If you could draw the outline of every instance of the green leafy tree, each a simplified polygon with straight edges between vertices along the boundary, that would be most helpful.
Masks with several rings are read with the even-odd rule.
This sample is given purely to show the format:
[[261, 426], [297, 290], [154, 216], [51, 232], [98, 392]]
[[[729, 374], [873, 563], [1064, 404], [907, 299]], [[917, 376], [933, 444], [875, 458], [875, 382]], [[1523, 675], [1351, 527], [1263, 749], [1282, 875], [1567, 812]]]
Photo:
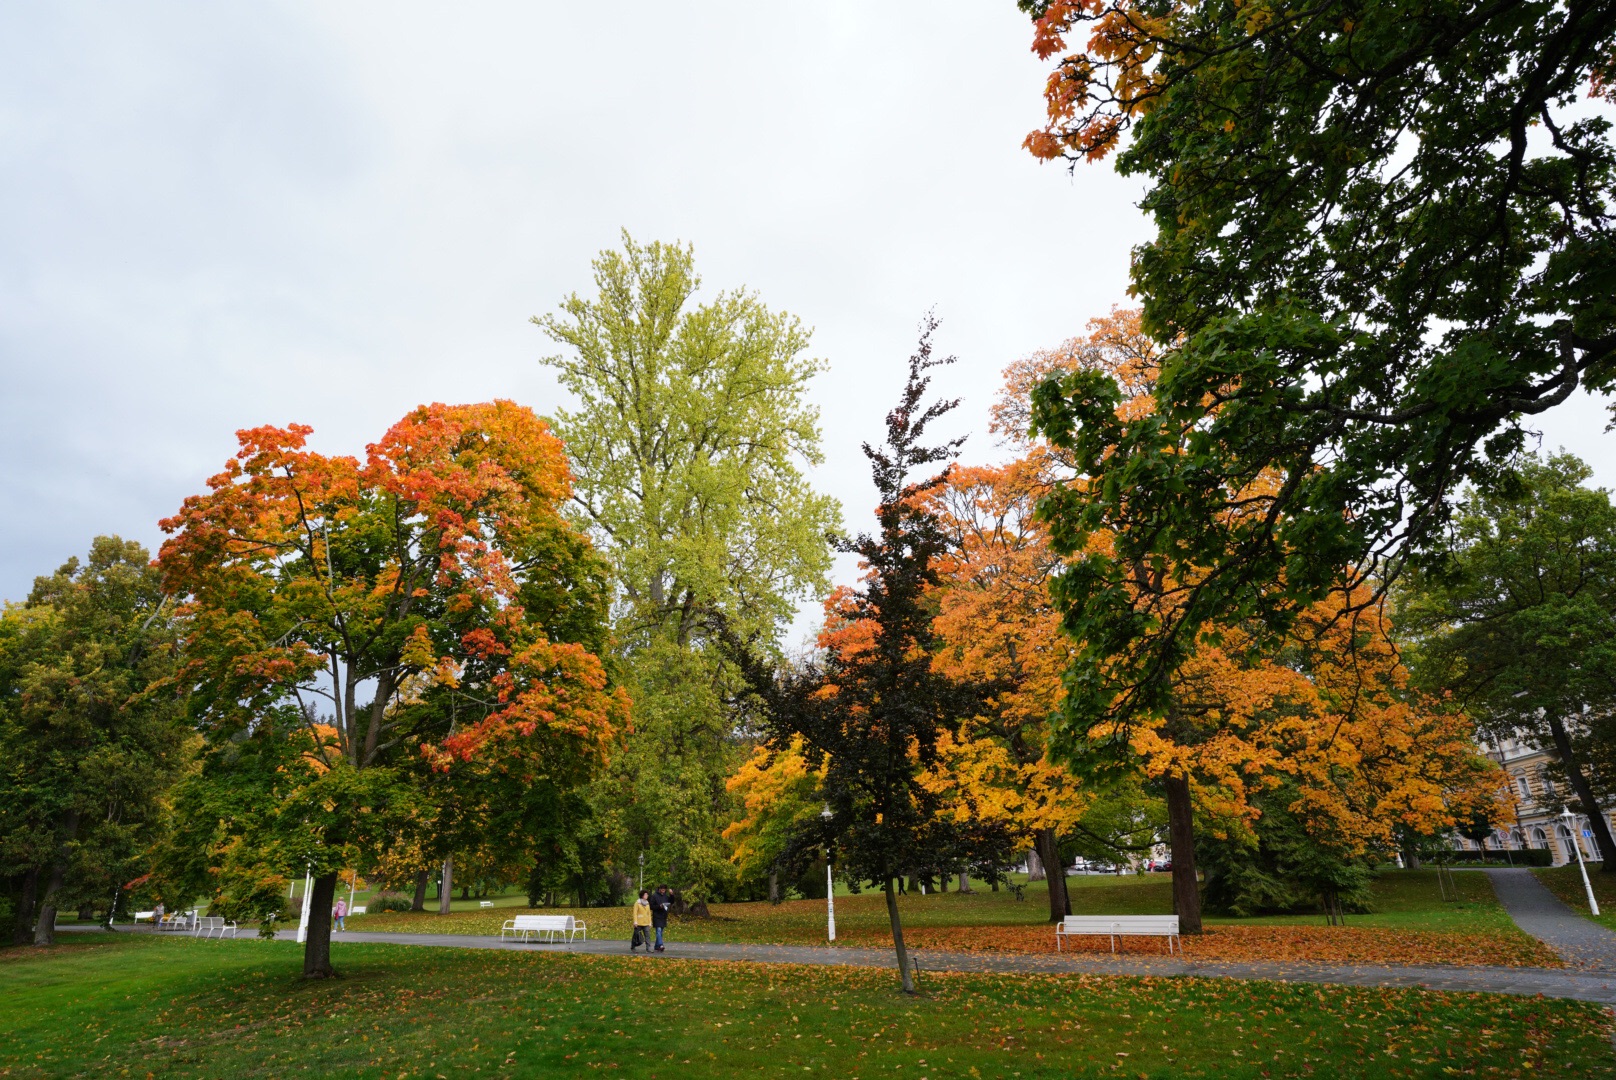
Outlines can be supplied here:
[[160, 836], [165, 795], [193, 760], [195, 738], [188, 732], [174, 684], [176, 621], [145, 548], [115, 537], [97, 537], [84, 563], [72, 558], [52, 575], [38, 577], [26, 604], [8, 605], [0, 616], [0, 866], [13, 908], [13, 941], [26, 940], [30, 926], [35, 944], [52, 944], [57, 912], [64, 907], [94, 906], [110, 912], [120, 885], [144, 873], [147, 853]]
[[634, 731], [598, 786], [593, 800], [622, 872], [634, 871], [643, 852], [648, 874], [679, 883], [682, 898], [703, 902], [736, 885], [720, 834], [736, 817], [737, 805], [725, 785], [747, 750], [735, 699], [743, 684], [714, 642], [718, 625], [771, 647], [803, 595], [824, 589], [830, 560], [824, 539], [839, 523], [836, 503], [810, 489], [802, 469], [821, 460], [817, 411], [807, 402], [808, 383], [823, 365], [805, 355], [810, 335], [794, 316], [769, 310], [755, 294], [736, 289], [698, 304], [699, 281], [689, 246], [637, 243], [625, 234], [622, 251], [603, 251], [594, 262], [595, 296], [568, 296], [557, 313], [533, 319], [566, 352], [546, 359], [577, 404], [556, 412], [553, 423], [574, 465], [573, 509], [611, 563], [618, 662], [635, 702]]
[[[1486, 487], [1524, 443], [1527, 424], [1583, 387], [1607, 394], [1616, 386], [1616, 237], [1610, 225], [1616, 158], [1607, 110], [1585, 99], [1606, 93], [1616, 69], [1616, 7], [1592, 4], [1332, 0], [1320, 3], [1021, 0], [1037, 18], [1035, 49], [1057, 63], [1048, 85], [1049, 125], [1027, 142], [1044, 159], [1096, 160], [1115, 150], [1118, 171], [1143, 178], [1156, 235], [1134, 252], [1133, 283], [1148, 334], [1172, 347], [1162, 361], [1154, 412], [1119, 421], [1114, 379], [1084, 371], [1044, 385], [1034, 422], [1079, 460], [1094, 482], [1051, 512], [1069, 534], [1111, 530], [1118, 547], [1074, 579], [1069, 625], [1098, 652], [1072, 684], [1081, 709], [1161, 709], [1174, 672], [1205, 631], [1254, 619], [1279, 632], [1355, 567], [1346, 584], [1391, 582], [1407, 560], [1439, 545], [1455, 494], [1466, 480]], [[1159, 565], [1178, 584], [1171, 603], [1144, 612], [1127, 580], [1139, 564]]]
[[1462, 503], [1449, 540], [1447, 561], [1413, 575], [1406, 588], [1404, 626], [1418, 634], [1418, 669], [1426, 682], [1450, 689], [1495, 737], [1516, 737], [1553, 752], [1587, 815], [1606, 870], [1616, 872], [1616, 844], [1598, 801], [1585, 756], [1575, 744], [1579, 735], [1610, 733], [1604, 719], [1616, 711], [1616, 510], [1607, 491], [1588, 487], [1589, 467], [1569, 454], [1522, 460], [1509, 484], [1474, 492]]

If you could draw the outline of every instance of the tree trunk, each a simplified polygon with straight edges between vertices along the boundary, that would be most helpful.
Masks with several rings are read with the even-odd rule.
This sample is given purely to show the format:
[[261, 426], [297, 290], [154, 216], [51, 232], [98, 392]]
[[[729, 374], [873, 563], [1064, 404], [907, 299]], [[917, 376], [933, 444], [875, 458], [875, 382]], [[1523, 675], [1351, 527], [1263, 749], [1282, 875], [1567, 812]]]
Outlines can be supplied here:
[[54, 944], [54, 938], [56, 914], [55, 896], [62, 884], [65, 871], [64, 860], [60, 858], [53, 864], [40, 906], [33, 941], [34, 946], [49, 946]]
[[771, 872], [769, 878], [768, 893], [770, 904], [778, 904], [781, 902], [778, 878], [778, 872]]
[[1048, 886], [1049, 920], [1052, 924], [1058, 922], [1071, 913], [1063, 860], [1059, 857], [1058, 838], [1053, 828], [1039, 830], [1035, 835], [1036, 855], [1044, 869]]
[[1044, 866], [1035, 841], [1035, 847], [1027, 854], [1028, 872], [1029, 883], [1044, 880], [1046, 876]]
[[900, 972], [903, 992], [910, 994], [915, 993], [915, 989], [907, 951], [903, 938], [901, 920], [896, 900], [893, 876], [886, 877], [884, 889], [891, 930], [896, 953], [897, 962]]
[[411, 912], [424, 912], [428, 883], [428, 872], [423, 869], [416, 872], [415, 889], [411, 908]]
[[314, 879], [306, 938], [303, 976], [307, 979], [330, 978], [337, 975], [330, 958], [331, 916], [338, 876], [334, 871]]
[[973, 891], [970, 886], [967, 872], [961, 871], [958, 876], [958, 887], [957, 891], [960, 893], [969, 893]]
[[21, 883], [17, 896], [16, 915], [12, 935], [12, 943], [18, 945], [26, 944], [31, 940], [33, 929], [38, 883], [38, 868], [30, 868], [22, 877]]
[[445, 858], [443, 865], [439, 901], [439, 915], [446, 915], [450, 913], [453, 890], [453, 875], [452, 856]]
[[1193, 807], [1188, 778], [1175, 775], [1164, 778], [1169, 821], [1174, 909], [1179, 918], [1180, 934], [1200, 934], [1202, 930], [1201, 909], [1195, 865], [1193, 820]]
[[62, 885], [65, 874], [69, 844], [76, 835], [79, 818], [78, 811], [70, 811], [65, 814], [62, 824], [62, 839], [57, 849], [56, 857], [52, 865], [50, 877], [41, 900], [34, 937], [34, 945], [47, 946], [54, 944], [55, 923], [57, 912], [55, 898]]
[[[1582, 768], [1573, 756], [1570, 740], [1560, 716], [1551, 714], [1547, 718], [1556, 749], [1565, 767], [1571, 784], [1580, 800], [1602, 862], [1602, 871], [1616, 873], [1616, 839], [1612, 835], [1609, 823], [1601, 810]], [[1573, 843], [1580, 839], [1574, 836]]]

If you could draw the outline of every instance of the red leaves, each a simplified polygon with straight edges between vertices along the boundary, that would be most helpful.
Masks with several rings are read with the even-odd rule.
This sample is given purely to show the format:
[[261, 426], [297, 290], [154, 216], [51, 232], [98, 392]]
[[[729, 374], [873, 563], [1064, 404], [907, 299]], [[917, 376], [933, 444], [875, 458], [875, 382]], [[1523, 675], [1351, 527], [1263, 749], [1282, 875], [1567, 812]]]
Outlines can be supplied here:
[[579, 540], [559, 509], [571, 490], [563, 445], [530, 409], [505, 401], [467, 405], [426, 404], [412, 411], [367, 448], [365, 461], [309, 451], [307, 425], [245, 429], [237, 433], [239, 449], [203, 494], [187, 499], [180, 513], [161, 523], [171, 535], [159, 557], [167, 588], [186, 597], [192, 622], [187, 676], [209, 696], [213, 719], [244, 723], [297, 694], [300, 703], [324, 698], [336, 712], [337, 743], [353, 765], [368, 765], [377, 744], [373, 719], [355, 715], [360, 684], [379, 678], [390, 727], [401, 722], [392, 711], [411, 707], [428, 695], [457, 695], [458, 729], [438, 747], [423, 741], [421, 752], [441, 766], [494, 746], [513, 753], [512, 740], [542, 735], [547, 743], [569, 742], [587, 756], [599, 756], [627, 715], [622, 694], [608, 694], [601, 661], [582, 647], [550, 643], [517, 602], [516, 561], [531, 562], [536, 551], [574, 550]]

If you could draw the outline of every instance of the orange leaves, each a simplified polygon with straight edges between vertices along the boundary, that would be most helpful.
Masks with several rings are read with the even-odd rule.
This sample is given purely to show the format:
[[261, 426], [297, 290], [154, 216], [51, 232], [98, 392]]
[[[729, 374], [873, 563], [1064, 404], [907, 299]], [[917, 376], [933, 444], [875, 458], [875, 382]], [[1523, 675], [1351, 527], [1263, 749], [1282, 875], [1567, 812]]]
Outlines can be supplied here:
[[[1404, 930], [1381, 927], [1329, 927], [1317, 925], [1230, 926], [1213, 925], [1199, 935], [1181, 938], [1186, 959], [1283, 963], [1290, 962], [1339, 964], [1546, 967], [1564, 966], [1558, 956], [1541, 943], [1520, 933]], [[952, 926], [906, 926], [905, 942], [914, 948], [953, 952], [995, 952], [1038, 955], [1055, 953], [1053, 929], [1048, 925]], [[874, 945], [890, 940], [890, 935], [876, 927], [841, 930], [838, 938], [852, 944]], [[1063, 951], [1111, 954], [1110, 940], [1103, 936], [1069, 938]], [[1162, 938], [1123, 938], [1118, 947], [1127, 954], [1162, 954]]]
[[624, 696], [609, 690], [601, 660], [580, 646], [552, 642], [518, 602], [519, 579], [546, 557], [562, 561], [538, 570], [564, 577], [574, 568], [563, 560], [585, 546], [560, 511], [571, 483], [562, 445], [533, 411], [505, 400], [471, 405], [426, 404], [412, 411], [367, 448], [365, 461], [309, 451], [307, 426], [262, 427], [238, 431], [239, 450], [203, 495], [193, 496], [163, 526], [171, 535], [159, 556], [167, 587], [186, 597], [192, 627], [188, 676], [202, 689], [215, 720], [245, 726], [270, 706], [294, 703], [299, 716], [332, 711], [336, 744], [354, 767], [369, 766], [408, 729], [426, 756], [441, 767], [484, 751], [562, 753], [598, 760], [627, 716]]
[[[1023, 145], [1043, 161], [1062, 156], [1078, 156], [1093, 162], [1103, 158], [1116, 147], [1127, 120], [1150, 110], [1163, 84], [1153, 66], [1179, 12], [1175, 7], [1162, 16], [1147, 15], [1130, 0], [1055, 0], [1035, 23], [1032, 51], [1045, 61], [1062, 54], [1045, 85], [1047, 126], [1028, 135]], [[1082, 50], [1068, 51], [1070, 35], [1084, 24], [1089, 24], [1089, 37]]]
[[623, 688], [609, 689], [605, 669], [599, 658], [579, 645], [541, 641], [529, 644], [511, 657], [508, 669], [497, 679], [499, 708], [436, 743], [421, 743], [421, 753], [435, 768], [446, 769], [456, 760], [467, 761], [481, 754], [528, 756], [533, 750], [544, 750], [548, 737], [563, 736], [574, 750], [603, 762], [618, 733], [627, 728], [630, 702]]

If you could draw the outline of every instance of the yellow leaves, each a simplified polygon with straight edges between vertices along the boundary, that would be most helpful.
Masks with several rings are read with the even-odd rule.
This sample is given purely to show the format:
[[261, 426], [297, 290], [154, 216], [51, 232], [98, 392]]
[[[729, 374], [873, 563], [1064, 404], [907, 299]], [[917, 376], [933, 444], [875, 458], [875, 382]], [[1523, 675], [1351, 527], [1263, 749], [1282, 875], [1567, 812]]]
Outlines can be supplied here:
[[420, 669], [428, 669], [436, 666], [436, 657], [429, 631], [425, 625], [417, 625], [408, 637], [400, 655], [401, 664]]

